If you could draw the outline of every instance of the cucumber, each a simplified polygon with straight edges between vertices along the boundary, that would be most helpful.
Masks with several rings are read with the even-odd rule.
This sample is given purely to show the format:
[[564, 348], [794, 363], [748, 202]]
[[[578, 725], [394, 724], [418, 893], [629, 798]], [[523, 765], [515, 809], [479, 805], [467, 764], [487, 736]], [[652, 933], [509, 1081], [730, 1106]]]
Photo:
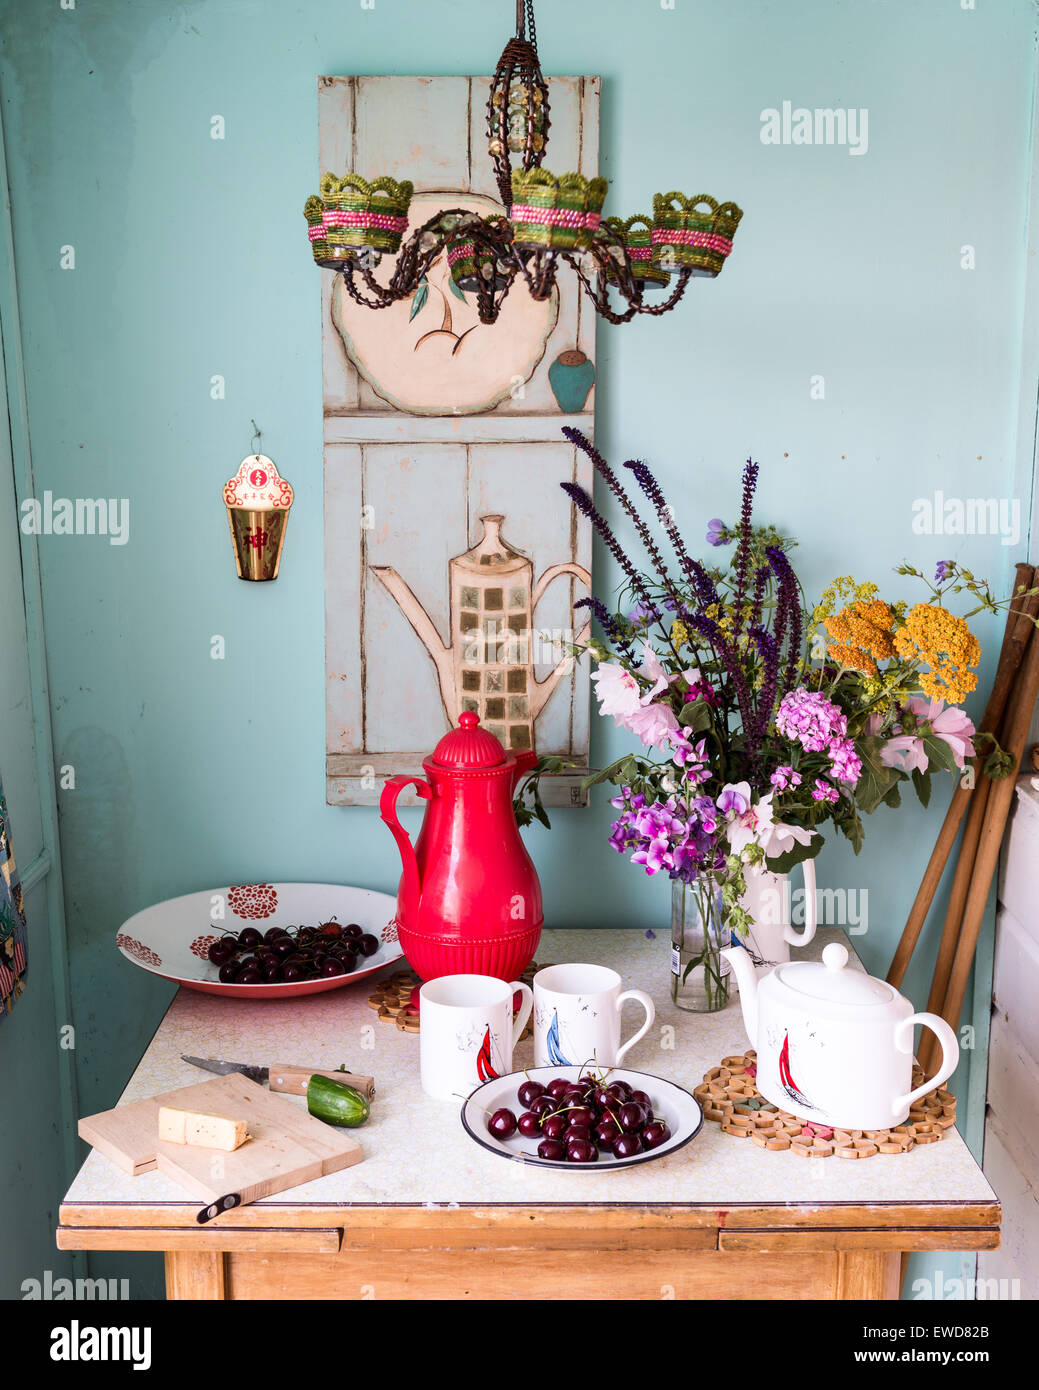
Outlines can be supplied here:
[[323, 1122], [340, 1127], [357, 1127], [364, 1124], [370, 1114], [370, 1105], [366, 1098], [354, 1088], [315, 1073], [309, 1079], [306, 1096], [308, 1112]]

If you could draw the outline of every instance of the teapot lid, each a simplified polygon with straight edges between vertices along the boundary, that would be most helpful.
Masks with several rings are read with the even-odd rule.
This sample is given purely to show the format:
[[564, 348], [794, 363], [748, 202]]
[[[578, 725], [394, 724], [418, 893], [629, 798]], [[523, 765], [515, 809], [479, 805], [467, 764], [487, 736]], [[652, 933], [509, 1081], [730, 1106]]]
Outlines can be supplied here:
[[478, 714], [472, 711], [463, 711], [459, 719], [459, 726], [443, 736], [435, 748], [431, 761], [438, 766], [462, 770], [497, 767], [505, 763], [505, 751], [498, 739], [487, 730], [481, 727]]
[[844, 1005], [874, 1006], [890, 1004], [900, 996], [892, 986], [857, 969], [845, 969], [849, 956], [847, 948], [838, 942], [832, 942], [823, 949], [821, 962], [800, 962], [782, 965], [776, 968], [773, 974], [783, 985], [799, 994], [817, 1000], [824, 1000]]

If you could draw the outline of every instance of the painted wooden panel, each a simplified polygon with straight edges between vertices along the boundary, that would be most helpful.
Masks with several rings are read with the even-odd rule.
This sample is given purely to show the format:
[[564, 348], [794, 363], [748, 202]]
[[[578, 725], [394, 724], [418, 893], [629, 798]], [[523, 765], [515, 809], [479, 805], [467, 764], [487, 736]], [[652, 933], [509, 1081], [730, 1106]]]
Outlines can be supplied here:
[[[480, 325], [473, 303], [451, 292], [446, 264], [432, 266], [424, 298], [373, 312], [357, 307], [331, 272], [322, 272], [326, 537], [327, 799], [334, 804], [374, 804], [387, 774], [420, 769], [420, 761], [464, 708], [475, 708], [506, 744], [570, 756], [579, 768], [545, 789], [548, 804], [586, 804], [579, 787], [589, 742], [588, 663], [574, 663], [557, 643], [572, 640], [585, 621], [572, 605], [589, 591], [591, 528], [567, 503], [558, 484], [574, 478], [591, 487], [590, 466], [560, 435], [563, 424], [593, 427], [594, 387], [571, 399], [559, 400], [548, 370], [562, 352], [577, 348], [594, 364], [594, 313], [581, 308], [577, 278], [564, 268], [558, 294], [547, 304], [534, 304], [522, 285], [514, 285], [497, 325]], [[484, 213], [499, 210], [483, 127], [488, 78], [337, 77], [319, 79], [320, 170], [410, 178], [416, 187], [411, 222], [416, 226], [441, 207], [470, 206]], [[552, 168], [597, 173], [599, 78], [550, 78]], [[386, 257], [375, 274], [385, 284], [394, 266]]]

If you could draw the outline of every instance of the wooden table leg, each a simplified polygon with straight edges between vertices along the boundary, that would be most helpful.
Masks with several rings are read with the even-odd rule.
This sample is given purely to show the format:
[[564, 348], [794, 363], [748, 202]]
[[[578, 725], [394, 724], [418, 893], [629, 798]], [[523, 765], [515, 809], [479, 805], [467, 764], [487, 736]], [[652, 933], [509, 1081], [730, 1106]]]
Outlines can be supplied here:
[[838, 1252], [838, 1259], [835, 1297], [839, 1300], [897, 1300], [900, 1294], [902, 1254], [898, 1251], [849, 1250]]
[[165, 1252], [165, 1267], [166, 1295], [168, 1300], [227, 1300], [226, 1254], [219, 1251], [195, 1252], [178, 1250]]

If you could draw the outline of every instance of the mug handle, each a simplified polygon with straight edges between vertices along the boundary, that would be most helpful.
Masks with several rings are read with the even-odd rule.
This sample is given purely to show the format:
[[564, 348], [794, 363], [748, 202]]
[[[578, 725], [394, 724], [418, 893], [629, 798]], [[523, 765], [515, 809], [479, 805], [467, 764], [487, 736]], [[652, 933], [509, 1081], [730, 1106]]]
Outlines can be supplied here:
[[902, 1052], [912, 1052], [914, 1024], [920, 1024], [931, 1029], [938, 1038], [942, 1053], [940, 1066], [935, 1076], [927, 1080], [919, 1087], [906, 1095], [896, 1098], [893, 1103], [896, 1114], [909, 1108], [913, 1102], [933, 1090], [947, 1079], [955, 1069], [959, 1060], [959, 1046], [955, 1031], [944, 1019], [932, 1013], [915, 1013], [896, 1024], [894, 1035], [896, 1048]]
[[513, 1024], [512, 1045], [514, 1049], [530, 1016], [533, 1006], [533, 993], [529, 986], [521, 981], [512, 981], [509, 987], [514, 993], [519, 992], [523, 996]]
[[616, 1001], [616, 1007], [619, 1014], [625, 1001], [629, 999], [635, 999], [646, 1009], [646, 1019], [641, 1028], [626, 1042], [619, 1047], [617, 1052], [616, 1065], [620, 1065], [626, 1053], [645, 1036], [655, 1019], [655, 1006], [650, 996], [640, 989], [632, 989], [620, 993]]
[[816, 877], [814, 859], [805, 859], [801, 864], [804, 882], [805, 904], [805, 916], [804, 929], [799, 933], [790, 923], [784, 928], [784, 940], [793, 945], [804, 946], [813, 940], [816, 931], [817, 917]]

